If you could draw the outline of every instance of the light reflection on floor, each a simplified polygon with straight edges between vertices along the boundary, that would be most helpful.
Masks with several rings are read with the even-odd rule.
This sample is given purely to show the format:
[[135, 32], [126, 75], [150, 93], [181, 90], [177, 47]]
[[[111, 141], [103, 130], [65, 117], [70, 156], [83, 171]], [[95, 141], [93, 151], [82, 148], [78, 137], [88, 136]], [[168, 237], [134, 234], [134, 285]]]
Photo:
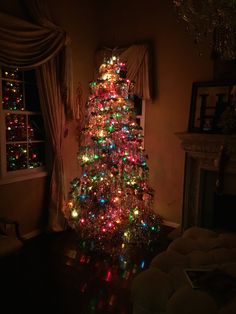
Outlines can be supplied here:
[[80, 299], [84, 299], [84, 313], [111, 313], [128, 314], [132, 313], [131, 307], [130, 288], [132, 280], [137, 273], [145, 269], [147, 263], [140, 253], [136, 255], [134, 249], [132, 252], [132, 259], [127, 252], [123, 255], [116, 255], [112, 256], [93, 250], [84, 249], [84, 245], [80, 244], [73, 248], [66, 248], [64, 252], [65, 260], [65, 264], [73, 269], [75, 268], [80, 272], [79, 289]]

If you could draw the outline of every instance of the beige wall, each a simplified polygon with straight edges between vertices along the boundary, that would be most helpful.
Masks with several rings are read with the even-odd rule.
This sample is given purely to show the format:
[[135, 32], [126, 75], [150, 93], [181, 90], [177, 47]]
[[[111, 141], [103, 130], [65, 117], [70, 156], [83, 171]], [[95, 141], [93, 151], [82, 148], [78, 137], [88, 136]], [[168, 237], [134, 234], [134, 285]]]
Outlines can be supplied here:
[[[75, 96], [79, 83], [81, 86], [83, 94], [82, 98], [84, 103], [86, 102], [89, 88], [89, 82], [93, 79], [94, 65], [94, 54], [97, 44], [97, 37], [96, 33], [97, 29], [95, 23], [93, 6], [91, 6], [91, 1], [62, 0], [59, 2], [56, 0], [50, 0], [49, 3], [52, 9], [54, 19], [56, 23], [66, 30], [70, 38], [72, 54], [74, 85], [74, 92]], [[63, 147], [66, 157], [64, 161], [66, 176], [67, 187], [69, 192], [69, 182], [75, 177], [79, 175], [80, 168], [77, 159], [78, 148], [77, 135], [77, 122], [68, 122], [66, 128], [67, 126], [69, 132], [67, 137], [64, 140]]]
[[[185, 30], [185, 25], [177, 22], [176, 16], [171, 0], [142, 0], [138, 1], [130, 0], [98, 0], [85, 1], [67, 0], [49, 0], [56, 23], [64, 28], [69, 34], [71, 39], [74, 79], [74, 90], [80, 82], [83, 90], [83, 98], [86, 102], [89, 82], [93, 79], [94, 63], [94, 53], [97, 48], [103, 45], [113, 47], [142, 42], [151, 42], [153, 49], [153, 84], [156, 92], [156, 96], [152, 104], [147, 104], [146, 117], [145, 144], [149, 159], [151, 185], [155, 190], [155, 210], [161, 214], [167, 220], [179, 223], [181, 219], [182, 195], [184, 164], [184, 155], [179, 142], [174, 133], [187, 130], [192, 81], [211, 79], [213, 65], [206, 47], [195, 46], [193, 39]], [[15, 183], [0, 187], [0, 195], [1, 203], [6, 208], [10, 200], [10, 213], [21, 221], [25, 232], [30, 232], [39, 226], [45, 213], [45, 193], [46, 181], [42, 179], [27, 181], [23, 184]], [[76, 136], [76, 123], [70, 122], [67, 126], [69, 132], [63, 143], [63, 149], [68, 153], [65, 161], [66, 179], [69, 187], [70, 180], [79, 174], [79, 166], [76, 158], [78, 147]], [[0, 9], [24, 17], [24, 13], [17, 4], [17, 0], [3, 0], [0, 5]]]
[[48, 191], [49, 189], [48, 178], [46, 177], [12, 183], [10, 184], [0, 185], [0, 216], [7, 217], [17, 220], [20, 224], [20, 233], [25, 236], [26, 234], [30, 237], [37, 234], [39, 232], [46, 226], [47, 216]]
[[184, 23], [177, 23], [176, 14], [171, 0], [142, 0], [138, 1], [132, 0], [126, 1], [100, 0], [97, 7], [98, 21], [100, 28], [101, 45], [108, 46], [116, 46], [149, 41], [153, 46], [153, 69], [154, 78], [153, 82], [156, 92], [156, 96], [152, 104], [147, 105], [146, 112], [145, 146], [149, 156], [150, 176], [151, 185], [155, 190], [155, 210], [161, 214], [167, 220], [178, 223], [181, 221], [182, 194], [184, 167], [184, 154], [180, 147], [180, 143], [174, 133], [187, 130], [187, 126], [190, 106], [191, 88], [193, 81], [212, 79], [213, 66], [207, 47], [195, 45], [193, 38], [186, 32]]

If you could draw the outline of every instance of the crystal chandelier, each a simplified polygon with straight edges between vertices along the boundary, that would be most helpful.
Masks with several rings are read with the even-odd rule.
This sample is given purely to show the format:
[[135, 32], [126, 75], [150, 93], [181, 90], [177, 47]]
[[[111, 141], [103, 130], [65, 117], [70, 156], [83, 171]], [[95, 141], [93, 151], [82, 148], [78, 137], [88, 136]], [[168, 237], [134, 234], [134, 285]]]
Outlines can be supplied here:
[[187, 29], [194, 34], [196, 44], [205, 39], [210, 39], [213, 56], [218, 57], [224, 60], [232, 60], [236, 59], [236, 0], [174, 0], [173, 3], [177, 10], [178, 16], [187, 23]]

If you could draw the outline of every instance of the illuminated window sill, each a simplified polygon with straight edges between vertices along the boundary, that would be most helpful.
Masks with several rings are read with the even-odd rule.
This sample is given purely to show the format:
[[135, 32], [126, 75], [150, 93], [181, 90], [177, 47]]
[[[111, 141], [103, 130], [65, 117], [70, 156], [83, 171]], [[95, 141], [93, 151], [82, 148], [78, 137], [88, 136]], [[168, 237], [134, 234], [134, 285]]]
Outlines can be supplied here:
[[30, 169], [24, 170], [20, 173], [7, 173], [6, 177], [0, 178], [0, 185], [10, 184], [12, 183], [35, 179], [48, 176], [48, 172], [44, 169], [46, 168], [41, 168], [39, 169]]

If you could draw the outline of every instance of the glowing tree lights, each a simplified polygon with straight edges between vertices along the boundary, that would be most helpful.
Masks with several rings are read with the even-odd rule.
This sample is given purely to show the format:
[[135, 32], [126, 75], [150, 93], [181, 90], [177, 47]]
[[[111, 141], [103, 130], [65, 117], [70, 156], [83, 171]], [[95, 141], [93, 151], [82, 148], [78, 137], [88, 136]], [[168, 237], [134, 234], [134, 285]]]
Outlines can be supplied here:
[[83, 132], [84, 146], [81, 147], [78, 158], [82, 168], [81, 177], [74, 179], [71, 183], [70, 199], [65, 212], [66, 217], [70, 226], [80, 232], [82, 238], [92, 240], [95, 246], [104, 249], [109, 243], [116, 247], [125, 248], [129, 244], [147, 244], [151, 238], [158, 236], [160, 219], [152, 210], [153, 198], [153, 191], [148, 185], [148, 168], [142, 144], [143, 138], [141, 127], [137, 124], [132, 97], [132, 84], [126, 77], [126, 65], [113, 57], [99, 67], [99, 76], [98, 81], [90, 83], [90, 94], [87, 104], [87, 122]]

